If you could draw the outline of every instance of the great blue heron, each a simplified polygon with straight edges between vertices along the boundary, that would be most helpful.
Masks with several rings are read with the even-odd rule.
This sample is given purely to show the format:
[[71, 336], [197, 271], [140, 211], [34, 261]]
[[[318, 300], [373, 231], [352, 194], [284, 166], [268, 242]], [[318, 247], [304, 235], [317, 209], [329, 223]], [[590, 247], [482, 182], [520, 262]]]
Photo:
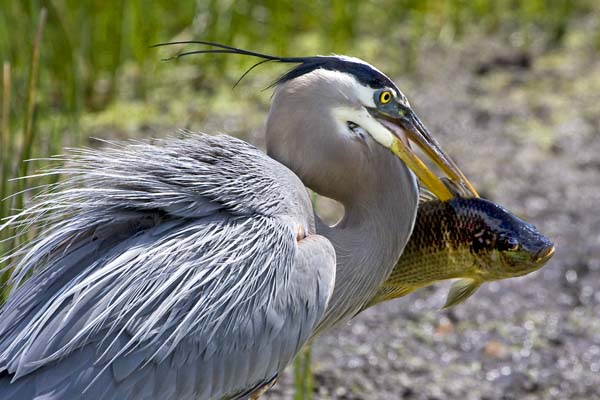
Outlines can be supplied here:
[[[184, 138], [111, 145], [106, 150], [74, 150], [64, 166], [52, 172], [69, 177], [7, 223], [29, 229], [32, 224], [41, 226], [36, 239], [7, 257], [17, 259], [11, 281], [13, 289], [0, 313], [0, 399], [241, 399], [256, 396], [274, 380], [311, 336], [353, 316], [371, 299], [397, 261], [412, 230], [417, 208], [417, 178], [441, 199], [452, 197], [445, 187], [409, 148], [408, 138], [417, 143], [451, 179], [471, 189], [470, 183], [434, 140], [409, 106], [407, 99], [387, 76], [360, 59], [341, 56], [279, 58], [210, 43], [218, 49], [197, 51], [242, 54], [297, 65], [278, 79], [266, 129], [268, 156], [251, 145], [233, 137], [186, 134]], [[342, 203], [346, 209], [343, 221], [331, 228], [315, 216], [305, 186]]]

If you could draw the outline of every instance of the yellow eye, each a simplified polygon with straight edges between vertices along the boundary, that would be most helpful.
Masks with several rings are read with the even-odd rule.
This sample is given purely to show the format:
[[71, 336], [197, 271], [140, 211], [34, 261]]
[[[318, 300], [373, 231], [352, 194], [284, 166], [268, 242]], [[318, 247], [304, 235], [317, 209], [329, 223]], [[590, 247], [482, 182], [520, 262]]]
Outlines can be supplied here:
[[392, 98], [392, 95], [390, 91], [382, 91], [379, 97], [380, 104], [386, 104], [390, 102]]

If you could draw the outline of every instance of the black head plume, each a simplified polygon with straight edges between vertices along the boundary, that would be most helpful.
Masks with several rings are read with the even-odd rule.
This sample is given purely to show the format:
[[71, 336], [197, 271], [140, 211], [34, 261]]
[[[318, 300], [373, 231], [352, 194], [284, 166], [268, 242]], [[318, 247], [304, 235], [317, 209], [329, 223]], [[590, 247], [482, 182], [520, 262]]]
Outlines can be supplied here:
[[360, 60], [343, 56], [320, 56], [298, 57], [281, 57], [255, 52], [217, 43], [205, 41], [174, 41], [176, 42], [161, 43], [150, 47], [158, 47], [171, 45], [190, 44], [195, 44], [216, 47], [216, 49], [204, 49], [182, 52], [165, 60], [175, 59], [186, 56], [196, 54], [231, 54], [242, 55], [260, 58], [263, 59], [251, 67], [239, 78], [235, 85], [236, 85], [250, 72], [256, 67], [270, 61], [285, 63], [299, 64], [278, 78], [270, 87], [272, 87], [296, 78], [318, 69], [323, 69], [347, 73], [353, 76], [362, 84], [374, 88], [390, 87], [398, 91], [394, 83], [389, 78], [372, 66]]

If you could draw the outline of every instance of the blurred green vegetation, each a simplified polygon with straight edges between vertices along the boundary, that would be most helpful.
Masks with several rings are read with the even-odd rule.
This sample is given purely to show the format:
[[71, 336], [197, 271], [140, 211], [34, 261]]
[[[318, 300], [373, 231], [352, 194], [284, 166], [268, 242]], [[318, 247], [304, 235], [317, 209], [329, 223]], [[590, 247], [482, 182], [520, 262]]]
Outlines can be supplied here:
[[[492, 35], [517, 47], [560, 47], [566, 34], [583, 16], [600, 13], [600, 3], [596, 0], [450, 0], [380, 0], [369, 2], [355, 0], [301, 1], [244, 0], [114, 1], [88, 0], [0, 0], [0, 61], [3, 65], [0, 149], [0, 196], [4, 197], [24, 189], [25, 181], [8, 181], [12, 177], [26, 175], [36, 168], [36, 163], [22, 163], [23, 159], [59, 154], [64, 146], [82, 145], [90, 134], [97, 134], [97, 125], [108, 125], [118, 132], [122, 124], [139, 130], [148, 125], [183, 127], [217, 110], [225, 117], [236, 106], [234, 97], [220, 97], [254, 61], [244, 57], [208, 56], [187, 58], [181, 62], [163, 63], [160, 59], [175, 54], [177, 49], [154, 49], [149, 45], [172, 40], [203, 39], [283, 55], [346, 53], [372, 60], [383, 60], [386, 72], [393, 74], [411, 72], [423, 46], [429, 43], [461, 42], [465, 37]], [[4, 218], [23, 205], [30, 194], [18, 194], [0, 204], [0, 218]], [[39, 40], [39, 68], [35, 70], [34, 45], [42, 8], [47, 10], [46, 22]], [[1, 229], [0, 256], [16, 245], [11, 229]], [[257, 90], [237, 95], [256, 100], [260, 110], [268, 100]], [[600, 22], [596, 21], [589, 34], [600, 50]], [[28, 186], [48, 183], [27, 180]], [[269, 81], [253, 77], [264, 87]], [[200, 103], [191, 100], [196, 97], [208, 100]]]

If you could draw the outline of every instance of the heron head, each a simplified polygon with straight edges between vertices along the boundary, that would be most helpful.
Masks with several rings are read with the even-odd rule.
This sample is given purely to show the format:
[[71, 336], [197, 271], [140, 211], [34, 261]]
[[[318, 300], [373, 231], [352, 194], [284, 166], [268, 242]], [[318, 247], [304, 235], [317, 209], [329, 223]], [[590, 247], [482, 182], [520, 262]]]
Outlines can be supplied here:
[[[413, 151], [409, 142], [415, 143], [451, 180], [470, 191], [474, 197], [478, 197], [477, 192], [458, 167], [442, 149], [411, 108], [406, 98], [390, 78], [368, 63], [357, 58], [341, 56], [281, 57], [259, 53], [221, 44], [203, 41], [184, 41], [160, 44], [156, 46], [185, 44], [208, 45], [215, 49], [189, 51], [178, 54], [175, 58], [188, 55], [212, 53], [245, 55], [262, 59], [245, 73], [268, 61], [296, 64], [296, 66], [281, 76], [273, 85], [277, 88], [267, 127], [267, 151], [289, 166], [302, 177], [305, 170], [320, 163], [307, 163], [303, 155], [294, 154], [302, 141], [315, 132], [322, 132], [327, 129], [361, 138], [367, 136], [380, 145], [388, 149], [405, 163], [428, 189], [443, 201], [454, 197], [447, 188]], [[335, 165], [344, 167], [351, 165], [338, 148], [327, 154], [343, 161]], [[328, 135], [329, 142], [315, 140], [311, 144], [330, 149], [338, 138]], [[300, 131], [309, 135], [294, 135]]]
[[[369, 139], [387, 148], [405, 163], [428, 189], [443, 200], [453, 197], [447, 188], [414, 152], [411, 147], [411, 142], [417, 145], [450, 179], [466, 188], [477, 198], [477, 193], [471, 184], [453, 161], [443, 150], [414, 112], [405, 96], [397, 87], [393, 81], [373, 66], [359, 59], [345, 56], [318, 56], [307, 58], [300, 64], [280, 77], [274, 84], [277, 88], [270, 118], [270, 122], [277, 125], [293, 125], [296, 129], [301, 126], [312, 132], [319, 131], [319, 127], [326, 126], [329, 131], [341, 132], [342, 136], [358, 139]], [[286, 149], [295, 148], [286, 143]]]

